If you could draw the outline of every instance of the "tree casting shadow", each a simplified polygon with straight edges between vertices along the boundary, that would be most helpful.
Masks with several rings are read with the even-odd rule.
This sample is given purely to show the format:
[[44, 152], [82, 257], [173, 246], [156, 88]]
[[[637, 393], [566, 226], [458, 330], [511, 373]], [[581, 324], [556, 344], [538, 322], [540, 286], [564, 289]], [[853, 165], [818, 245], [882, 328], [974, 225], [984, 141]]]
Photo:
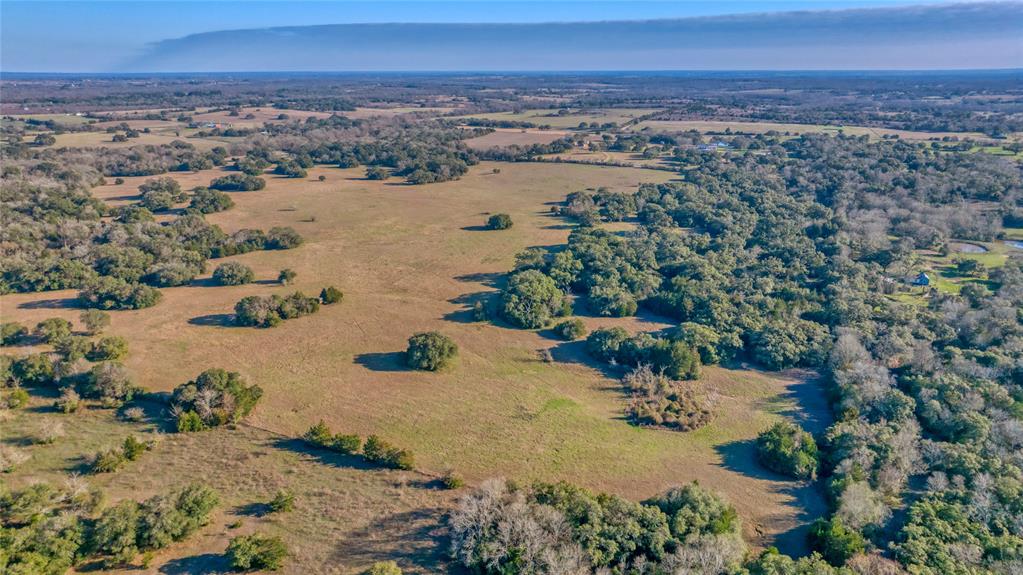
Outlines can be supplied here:
[[230, 563], [223, 554], [206, 553], [189, 557], [170, 560], [159, 569], [159, 573], [166, 575], [212, 575], [230, 572], [231, 568]]
[[235, 326], [233, 314], [210, 314], [189, 318], [188, 323], [192, 325], [203, 326], [226, 327], [233, 327]]
[[274, 447], [315, 458], [318, 462], [335, 467], [362, 470], [375, 470], [380, 468], [365, 461], [362, 457], [355, 455], [348, 455], [313, 446], [298, 438], [280, 438], [274, 442]]
[[391, 372], [408, 371], [409, 369], [405, 364], [405, 356], [404, 352], [376, 352], [360, 354], [354, 358], [354, 362], [372, 371], [387, 372]]

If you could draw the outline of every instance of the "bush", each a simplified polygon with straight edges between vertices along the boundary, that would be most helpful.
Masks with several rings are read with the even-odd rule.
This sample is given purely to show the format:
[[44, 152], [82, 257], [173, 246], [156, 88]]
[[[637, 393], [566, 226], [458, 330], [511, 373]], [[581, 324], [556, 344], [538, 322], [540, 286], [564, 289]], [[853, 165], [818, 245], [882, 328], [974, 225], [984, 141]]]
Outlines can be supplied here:
[[46, 385], [52, 383], [55, 378], [54, 366], [53, 362], [47, 354], [33, 354], [16, 359], [12, 366], [12, 373], [15, 379], [25, 385]]
[[367, 570], [368, 575], [402, 575], [402, 570], [395, 561], [383, 561], [374, 563], [368, 571]]
[[818, 449], [813, 437], [794, 423], [785, 421], [777, 423], [757, 437], [757, 453], [760, 463], [773, 471], [799, 479], [815, 479], [818, 466]]
[[125, 459], [121, 451], [116, 449], [110, 449], [98, 452], [94, 455], [90, 469], [93, 474], [105, 473], [112, 473], [116, 471], [125, 463]]
[[363, 448], [363, 454], [366, 460], [372, 463], [395, 469], [410, 470], [414, 469], [414, 459], [413, 455], [410, 451], [398, 449], [375, 435], [371, 435], [367, 439]]
[[251, 191], [262, 190], [266, 184], [262, 178], [246, 174], [229, 174], [229, 175], [214, 179], [209, 186], [210, 189], [225, 191]]
[[487, 222], [487, 226], [492, 230], [503, 230], [511, 228], [513, 225], [510, 215], [503, 213], [491, 215]]
[[628, 333], [624, 328], [616, 327], [602, 328], [595, 330], [588, 335], [586, 342], [587, 352], [592, 356], [600, 360], [607, 362], [616, 361], [621, 347], [630, 337]]
[[553, 317], [567, 314], [567, 300], [564, 293], [550, 277], [537, 270], [530, 269], [513, 274], [509, 280], [508, 285], [502, 293], [501, 302], [502, 315], [510, 322], [519, 327], [529, 329], [539, 329], [549, 324]]
[[371, 180], [386, 180], [391, 176], [390, 171], [384, 168], [376, 167], [371, 167], [366, 169], [366, 179]]
[[131, 400], [137, 390], [130, 378], [126, 369], [120, 362], [108, 361], [94, 365], [88, 374], [85, 387], [87, 396], [101, 400], [104, 406], [114, 407]]
[[48, 343], [53, 344], [60, 340], [67, 338], [71, 335], [73, 327], [70, 322], [62, 318], [51, 318], [38, 323], [35, 329], [35, 335], [39, 337], [44, 341]]
[[120, 359], [128, 354], [128, 343], [123, 337], [115, 336], [109, 336], [100, 339], [92, 344], [91, 348], [85, 356], [91, 361], [107, 361]]
[[28, 334], [28, 329], [19, 323], [13, 322], [5, 322], [0, 327], [0, 344], [5, 345], [14, 345], [22, 341]]
[[237, 571], [258, 570], [266, 570], [275, 571], [281, 568], [285, 559], [288, 555], [287, 547], [281, 538], [264, 536], [257, 533], [252, 535], [244, 535], [233, 538], [230, 542], [226, 554], [232, 568]]
[[272, 250], [278, 250], [291, 249], [297, 247], [303, 243], [303, 239], [297, 231], [290, 227], [273, 227], [267, 232], [265, 249]]
[[54, 350], [63, 357], [65, 361], [73, 362], [81, 359], [90, 354], [93, 348], [93, 343], [88, 340], [88, 338], [79, 336], [72, 336], [59, 340], [54, 345]]
[[106, 329], [110, 324], [110, 318], [109, 314], [103, 311], [94, 309], [84, 310], [80, 315], [80, 319], [89, 335], [97, 335]]
[[66, 387], [61, 390], [61, 394], [54, 403], [54, 407], [65, 414], [72, 413], [78, 410], [81, 404], [80, 399], [80, 395], [71, 387]]
[[447, 489], [451, 490], [463, 488], [465, 484], [463, 479], [455, 474], [451, 470], [442, 476], [440, 480], [443, 486]]
[[254, 274], [250, 267], [234, 261], [221, 264], [214, 271], [212, 276], [215, 282], [220, 285], [227, 286], [243, 285], [251, 282], [254, 278]]
[[287, 268], [280, 271], [278, 276], [277, 281], [283, 285], [288, 285], [294, 282], [294, 281], [297, 276], [297, 272]]
[[584, 322], [576, 317], [576, 319], [566, 320], [559, 323], [552, 330], [562, 339], [569, 341], [578, 339], [586, 335], [586, 330]]
[[848, 559], [864, 550], [866, 546], [866, 541], [860, 533], [843, 525], [842, 521], [835, 516], [829, 520], [819, 519], [812, 524], [808, 536], [808, 540], [812, 549], [819, 552], [830, 564], [842, 566]]
[[329, 286], [322, 289], [320, 295], [320, 299], [321, 303], [328, 305], [336, 303], [340, 303], [343, 299], [343, 292], [334, 286]]
[[9, 409], [18, 409], [26, 405], [31, 397], [25, 389], [18, 387], [9, 390], [4, 399], [3, 404]]
[[295, 495], [289, 491], [283, 490], [279, 490], [272, 499], [268, 503], [271, 512], [289, 512], [294, 509]]
[[176, 430], [180, 433], [204, 431], [207, 427], [204, 423], [202, 418], [194, 411], [186, 411], [179, 414], [177, 419]]
[[406, 353], [406, 363], [410, 368], [423, 370], [436, 371], [450, 366], [458, 354], [458, 347], [451, 339], [444, 335], [436, 332], [426, 332], [413, 335], [408, 341], [408, 347]]

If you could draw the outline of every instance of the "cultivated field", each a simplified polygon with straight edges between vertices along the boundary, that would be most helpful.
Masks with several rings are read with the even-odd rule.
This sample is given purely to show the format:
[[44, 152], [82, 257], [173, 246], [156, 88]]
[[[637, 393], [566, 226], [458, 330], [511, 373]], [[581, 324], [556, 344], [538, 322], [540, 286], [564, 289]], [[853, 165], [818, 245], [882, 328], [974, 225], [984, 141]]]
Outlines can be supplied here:
[[[641, 182], [663, 182], [673, 177], [670, 172], [580, 165], [483, 163], [458, 181], [422, 186], [363, 180], [361, 169], [315, 168], [304, 181], [269, 176], [265, 191], [232, 193], [236, 208], [207, 217], [227, 230], [293, 225], [307, 240], [299, 249], [282, 252], [255, 252], [233, 258], [252, 266], [259, 280], [254, 285], [214, 287], [202, 279], [187, 287], [164, 289], [164, 300], [154, 309], [114, 313], [110, 333], [126, 337], [132, 346], [127, 364], [139, 383], [150, 390], [168, 391], [211, 366], [238, 370], [267, 393], [250, 420], [255, 425], [294, 437], [322, 418], [337, 431], [377, 434], [416, 453], [419, 468], [436, 474], [451, 468], [472, 482], [499, 475], [525, 480], [565, 480], [635, 498], [648, 497], [670, 486], [696, 479], [721, 492], [740, 509], [751, 541], [800, 551], [803, 544], [799, 525], [823, 512], [823, 503], [814, 491], [760, 470], [754, 463], [752, 439], [782, 413], [806, 420], [810, 429], [820, 429], [827, 417], [827, 406], [806, 373], [770, 374], [741, 369], [707, 368], [699, 385], [718, 399], [714, 423], [693, 433], [636, 428], [622, 419], [624, 400], [616, 382], [588, 361], [581, 342], [563, 343], [538, 333], [470, 321], [472, 302], [492, 297], [517, 252], [528, 246], [564, 243], [570, 226], [549, 214], [549, 204], [576, 190], [600, 186], [631, 191]], [[311, 294], [332, 283], [345, 291], [345, 302], [267, 331], [229, 325], [234, 303], [246, 295], [302, 290]], [[458, 367], [436, 374], [407, 371], [401, 362], [406, 338], [414, 332], [436, 329], [452, 336], [462, 350]], [[33, 323], [54, 315], [74, 319], [73, 291], [10, 295], [0, 298], [6, 320]], [[585, 318], [589, 327], [616, 323], [638, 331], [666, 327], [656, 318]], [[94, 193], [114, 203], [126, 201], [145, 178], [126, 178], [124, 185], [95, 188]], [[482, 226], [490, 212], [509, 212], [516, 223], [510, 231], [485, 231]], [[219, 171], [175, 174], [185, 188], [207, 184]], [[285, 266], [299, 272], [296, 287], [282, 287], [271, 281]], [[555, 363], [538, 361], [539, 348], [551, 348]]]

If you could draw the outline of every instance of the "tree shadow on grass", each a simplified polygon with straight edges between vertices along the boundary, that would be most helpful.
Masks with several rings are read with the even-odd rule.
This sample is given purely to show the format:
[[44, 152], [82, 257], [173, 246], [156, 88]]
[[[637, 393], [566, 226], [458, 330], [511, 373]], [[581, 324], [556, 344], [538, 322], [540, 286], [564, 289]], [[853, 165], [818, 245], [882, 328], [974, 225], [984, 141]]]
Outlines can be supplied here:
[[205, 553], [198, 555], [170, 560], [159, 569], [159, 573], [165, 575], [214, 575], [231, 571], [230, 563], [224, 554]]
[[270, 505], [263, 502], [252, 502], [235, 507], [234, 512], [238, 515], [254, 517], [262, 517], [268, 515], [271, 511]]
[[448, 303], [450, 303], [462, 306], [462, 308], [448, 313], [443, 316], [444, 320], [462, 323], [475, 323], [478, 321], [475, 316], [474, 307], [477, 303], [482, 303], [487, 309], [489, 315], [493, 315], [493, 309], [495, 308], [494, 299], [497, 292], [489, 291], [483, 291], [464, 294], [448, 300]]
[[460, 282], [471, 283], [478, 283], [494, 288], [498, 287], [505, 278], [506, 274], [498, 272], [479, 272], [455, 276], [454, 279]]
[[[771, 483], [770, 490], [787, 496], [792, 499], [786, 506], [796, 510], [793, 519], [795, 523], [788, 529], [778, 533], [772, 537], [770, 543], [784, 553], [799, 557], [808, 553], [806, 537], [810, 523], [827, 513], [827, 506], [819, 484], [815, 482], [799, 481], [771, 471], [758, 464], [756, 453], [756, 440], [750, 439], [722, 444], [715, 447], [715, 451], [721, 456], [723, 468], [745, 476]], [[754, 526], [759, 533], [760, 527]]]
[[192, 325], [202, 326], [225, 327], [236, 327], [233, 314], [210, 314], [189, 318], [188, 323]]
[[589, 355], [586, 350], [586, 339], [565, 341], [549, 349], [555, 362], [580, 364], [598, 371], [605, 377], [616, 379], [620, 378], [623, 374], [623, 370], [621, 366], [611, 365], [596, 359]]
[[461, 228], [461, 230], [468, 231], [480, 232], [489, 231], [493, 231], [490, 227], [486, 225], [474, 225], [470, 226], [465, 226]]
[[392, 372], [409, 371], [409, 369], [405, 364], [405, 352], [374, 352], [359, 354], [354, 358], [354, 362], [372, 371], [385, 372]]
[[335, 560], [339, 562], [343, 559], [346, 564], [369, 564], [377, 561], [395, 560], [405, 572], [430, 572], [438, 570], [438, 566], [445, 567], [439, 570], [457, 573], [465, 572], [448, 563], [449, 559], [448, 551], [450, 544], [444, 520], [447, 510], [439, 507], [411, 510], [383, 517], [352, 533], [338, 544]]
[[355, 455], [348, 455], [310, 445], [300, 438], [281, 438], [273, 442], [275, 447], [281, 449], [304, 455], [315, 459], [320, 463], [336, 467], [363, 470], [376, 470], [381, 469], [365, 461], [362, 457]]
[[56, 298], [24, 302], [18, 305], [18, 309], [60, 309], [77, 308], [81, 307], [78, 298], [74, 297], [68, 298]]

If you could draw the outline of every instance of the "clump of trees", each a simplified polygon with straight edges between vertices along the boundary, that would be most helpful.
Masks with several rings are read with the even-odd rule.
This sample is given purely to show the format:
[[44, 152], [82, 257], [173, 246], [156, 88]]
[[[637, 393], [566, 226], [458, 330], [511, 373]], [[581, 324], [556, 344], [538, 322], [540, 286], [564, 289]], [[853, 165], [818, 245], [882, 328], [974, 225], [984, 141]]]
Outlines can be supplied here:
[[177, 428], [179, 432], [199, 431], [212, 427], [238, 422], [252, 411], [264, 393], [258, 385], [248, 385], [239, 373], [213, 368], [202, 372], [196, 379], [176, 387], [171, 398], [172, 414], [177, 418]]
[[0, 495], [0, 516], [5, 526], [3, 565], [12, 573], [60, 574], [78, 565], [101, 559], [107, 569], [130, 565], [142, 553], [153, 552], [187, 538], [209, 522], [213, 511], [220, 501], [218, 495], [209, 488], [195, 484], [139, 502], [127, 499], [96, 513], [103, 498], [102, 492], [89, 490], [72, 481], [67, 489], [57, 489], [46, 483], [37, 483], [20, 490], [9, 490]]
[[758, 435], [756, 444], [758, 459], [762, 465], [776, 472], [796, 478], [810, 480], [816, 478], [819, 462], [817, 443], [811, 435], [792, 422], [781, 421]]
[[376, 435], [370, 435], [364, 442], [359, 435], [351, 434], [334, 434], [322, 421], [310, 428], [303, 436], [303, 440], [312, 445], [347, 455], [360, 455], [368, 462], [387, 468], [409, 470], [414, 469], [415, 465], [414, 456], [411, 451], [397, 448]]
[[501, 294], [501, 312], [503, 317], [516, 326], [528, 329], [537, 329], [545, 327], [556, 317], [571, 314], [571, 306], [565, 294], [551, 277], [536, 270], [525, 270], [514, 274], [509, 279], [508, 284]]
[[457, 357], [458, 353], [458, 347], [452, 339], [437, 332], [425, 332], [416, 334], [409, 338], [405, 357], [406, 363], [410, 368], [431, 371], [438, 371], [451, 366]]
[[341, 290], [333, 286], [329, 286], [322, 289], [320, 295], [320, 300], [323, 305], [330, 305], [342, 302], [344, 295]]
[[699, 378], [701, 364], [699, 354], [682, 340], [659, 337], [644, 333], [629, 336], [627, 331], [619, 327], [594, 329], [587, 338], [586, 345], [589, 354], [600, 360], [620, 365], [635, 367], [646, 365], [672, 379], [679, 380], [690, 380]]
[[133, 283], [113, 276], [102, 276], [92, 279], [79, 293], [79, 299], [85, 306], [107, 310], [112, 309], [140, 309], [150, 307], [157, 304], [162, 298], [160, 291], [150, 286], [139, 283]]
[[648, 565], [657, 572], [688, 572], [721, 573], [739, 569], [745, 552], [737, 514], [733, 508], [713, 494], [694, 484], [673, 489], [648, 501], [637, 503], [609, 494], [597, 494], [566, 483], [540, 484], [524, 489], [500, 480], [488, 480], [477, 490], [463, 498], [451, 516], [452, 556], [464, 566], [485, 573], [525, 572], [530, 573], [580, 573], [606, 569], [616, 573], [638, 564]]
[[199, 187], [194, 190], [189, 200], [188, 211], [203, 214], [217, 213], [231, 209], [235, 204], [228, 194], [221, 191], [204, 187]]
[[514, 224], [510, 215], [503, 213], [495, 214], [489, 217], [487, 223], [487, 227], [493, 230], [503, 230], [511, 228]]
[[187, 195], [182, 191], [179, 182], [169, 177], [146, 180], [138, 189], [141, 197], [140, 204], [151, 212], [157, 212], [169, 210], [176, 204], [187, 200]]
[[243, 285], [254, 281], [254, 274], [251, 268], [239, 262], [225, 262], [217, 267], [214, 271], [212, 276], [214, 281], [220, 285], [227, 286]]
[[264, 189], [266, 184], [265, 180], [255, 175], [243, 174], [229, 174], [229, 175], [216, 178], [208, 185], [209, 189], [223, 191], [256, 191]]
[[238, 325], [268, 328], [276, 326], [285, 320], [312, 314], [319, 310], [320, 302], [318, 298], [306, 296], [299, 291], [286, 296], [273, 295], [269, 296], [248, 296], [239, 301], [235, 307], [235, 321]]

